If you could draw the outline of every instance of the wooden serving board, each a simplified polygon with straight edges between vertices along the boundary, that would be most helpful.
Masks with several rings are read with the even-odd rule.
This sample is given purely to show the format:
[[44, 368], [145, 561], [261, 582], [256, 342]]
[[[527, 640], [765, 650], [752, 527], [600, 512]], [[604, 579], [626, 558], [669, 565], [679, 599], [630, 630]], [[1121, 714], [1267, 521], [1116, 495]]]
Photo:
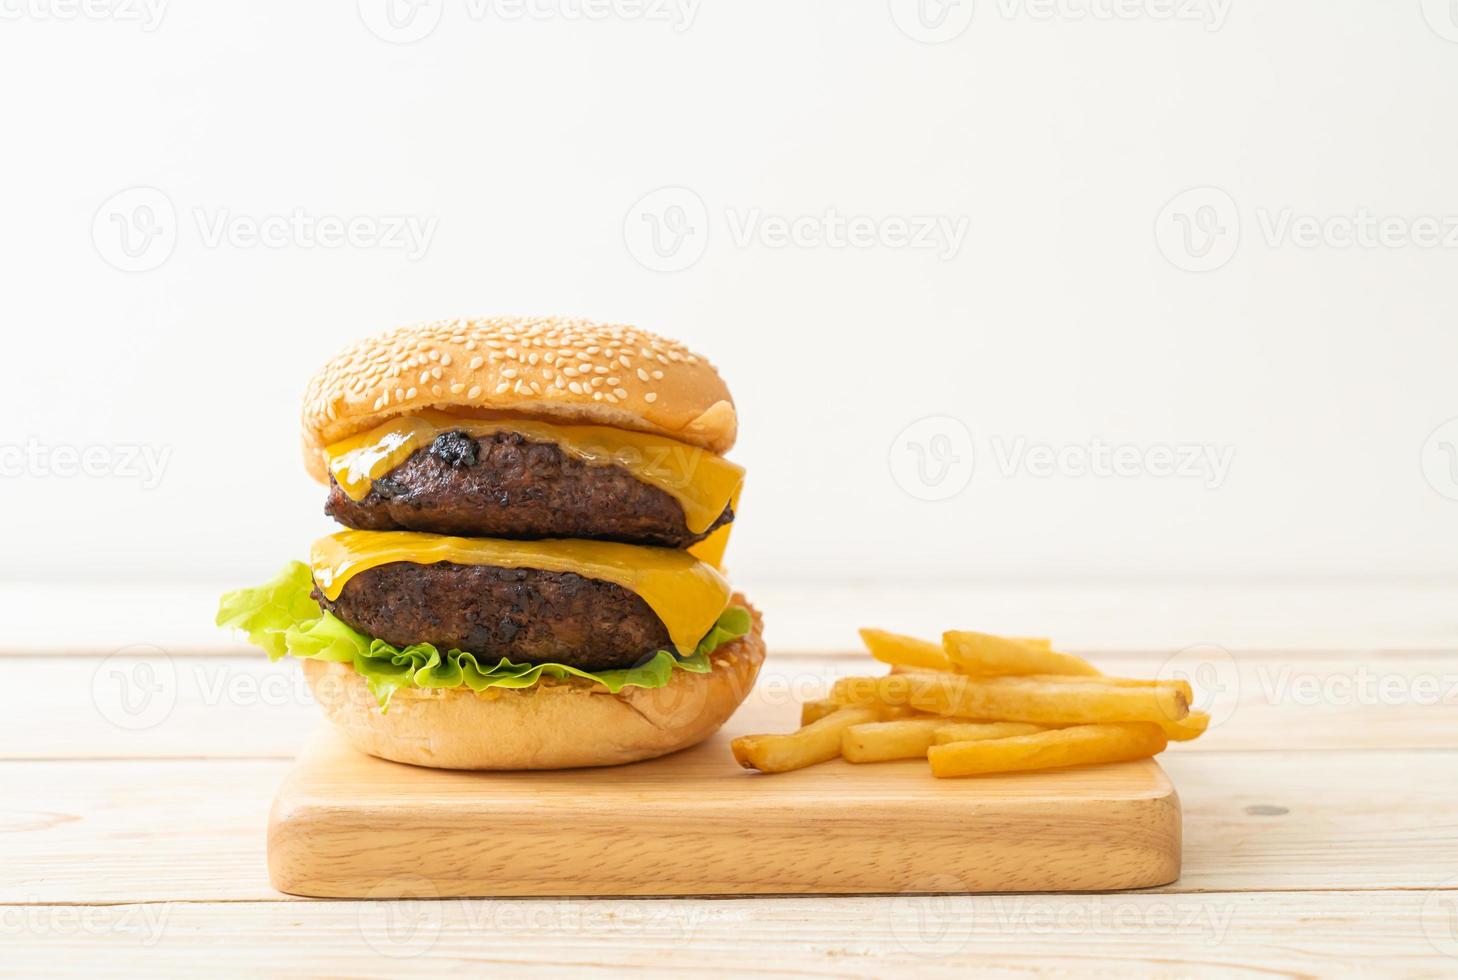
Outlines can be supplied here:
[[1040, 773], [937, 780], [922, 760], [854, 765], [839, 760], [787, 774], [748, 773], [734, 763], [727, 742], [738, 733], [793, 728], [784, 708], [770, 712], [753, 697], [723, 731], [695, 748], [657, 760], [620, 767], [543, 772], [481, 773], [423, 769], [358, 754], [330, 729], [308, 743], [275, 800], [268, 838], [272, 883], [286, 893], [317, 897], [396, 898], [528, 896], [1099, 891], [1162, 885], [1178, 878], [1182, 854], [1179, 798], [1163, 770], [1152, 760]]

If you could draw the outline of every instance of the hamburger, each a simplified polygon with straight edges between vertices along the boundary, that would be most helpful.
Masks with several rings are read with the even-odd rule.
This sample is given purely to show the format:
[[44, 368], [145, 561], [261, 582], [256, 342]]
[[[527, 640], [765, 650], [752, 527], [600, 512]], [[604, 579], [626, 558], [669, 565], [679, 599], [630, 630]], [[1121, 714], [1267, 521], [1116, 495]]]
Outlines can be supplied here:
[[737, 417], [730, 391], [708, 360], [673, 341], [633, 327], [555, 318], [492, 318], [444, 321], [403, 328], [352, 345], [325, 365], [308, 385], [301, 419], [305, 468], [328, 489], [323, 510], [343, 528], [313, 544], [308, 562], [292, 562], [270, 583], [224, 595], [216, 622], [241, 629], [272, 658], [299, 658], [312, 691], [334, 725], [360, 750], [393, 761], [453, 769], [543, 769], [620, 764], [655, 757], [696, 744], [718, 729], [747, 695], [765, 655], [760, 615], [726, 582], [721, 561], [736, 514], [745, 471], [723, 457], [736, 441]]

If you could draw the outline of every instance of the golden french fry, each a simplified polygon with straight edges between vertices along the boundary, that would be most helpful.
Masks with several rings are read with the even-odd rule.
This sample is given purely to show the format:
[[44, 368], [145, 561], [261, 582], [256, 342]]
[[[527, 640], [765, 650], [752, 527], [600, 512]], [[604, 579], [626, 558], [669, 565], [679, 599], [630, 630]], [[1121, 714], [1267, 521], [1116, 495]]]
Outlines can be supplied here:
[[1168, 743], [1164, 732], [1157, 724], [1141, 723], [1085, 725], [996, 740], [935, 745], [927, 751], [932, 773], [938, 777], [949, 777], [1058, 768], [1071, 766], [1122, 761], [1151, 757], [1164, 749]]
[[1052, 650], [1052, 643], [1051, 639], [1044, 637], [1008, 637], [1007, 639], [1025, 646], [1040, 650]]
[[735, 759], [742, 767], [767, 772], [786, 772], [833, 759], [840, 755], [843, 732], [850, 726], [876, 721], [879, 715], [876, 707], [853, 707], [839, 709], [790, 734], [749, 735], [734, 739], [731, 745]]
[[897, 668], [917, 670], [952, 671], [952, 666], [944, 650], [933, 642], [872, 628], [862, 628], [858, 632], [873, 657], [892, 666], [894, 672]]
[[1046, 726], [1021, 722], [965, 722], [953, 719], [946, 719], [941, 727], [937, 728], [933, 737], [933, 744], [945, 744], [967, 741], [979, 741], [1022, 736], [1049, 730]]
[[862, 706], [884, 705], [944, 715], [1002, 721], [1019, 721], [1053, 725], [1069, 725], [1145, 721], [1160, 725], [1185, 719], [1189, 702], [1177, 688], [1165, 686], [1149, 687], [1038, 682], [1016, 677], [972, 677], [956, 675], [902, 674], [879, 677], [841, 678], [834, 686], [830, 697], [840, 704]]
[[1179, 691], [1187, 701], [1194, 702], [1192, 687], [1187, 681], [1180, 679], [1170, 679], [1162, 680], [1112, 677], [1101, 675], [1066, 675], [1038, 674], [1027, 675], [1021, 679], [1042, 682], [1072, 684], [1099, 684], [1123, 687], [1154, 687], [1167, 686]]
[[967, 631], [949, 631], [943, 634], [943, 649], [954, 670], [963, 674], [996, 676], [1041, 674], [1098, 675], [1098, 670], [1080, 658], [1033, 647], [1018, 641], [982, 633]]
[[842, 756], [849, 762], [861, 763], [910, 758], [924, 758], [936, 731], [956, 721], [966, 721], [938, 716], [923, 716], [855, 725], [845, 730], [842, 741]]
[[1207, 712], [1199, 711], [1191, 711], [1185, 718], [1172, 722], [1166, 722], [1161, 725], [1170, 741], [1187, 741], [1195, 739], [1204, 734], [1210, 722], [1210, 716]]
[[927, 668], [907, 666], [900, 664], [891, 664], [888, 673], [893, 674], [918, 673], [937, 673], [942, 671], [931, 670]]
[[843, 707], [830, 699], [819, 699], [802, 702], [800, 722], [802, 727], [807, 725]]

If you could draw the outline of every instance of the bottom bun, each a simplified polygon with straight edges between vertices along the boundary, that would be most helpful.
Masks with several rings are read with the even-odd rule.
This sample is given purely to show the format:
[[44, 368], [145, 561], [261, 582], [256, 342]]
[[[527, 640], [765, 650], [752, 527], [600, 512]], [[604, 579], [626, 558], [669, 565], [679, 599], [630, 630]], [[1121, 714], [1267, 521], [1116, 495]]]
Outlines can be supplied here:
[[736, 594], [734, 603], [751, 609], [752, 632], [712, 652], [712, 672], [702, 674], [674, 670], [668, 685], [655, 689], [628, 687], [613, 695], [600, 685], [586, 680], [547, 680], [523, 689], [490, 688], [478, 693], [464, 687], [442, 690], [403, 687], [394, 693], [387, 712], [382, 712], [363, 679], [348, 664], [303, 660], [305, 675], [315, 697], [338, 730], [360, 751], [388, 760], [436, 768], [483, 770], [553, 769], [621, 764], [658, 757], [699, 743], [720, 728], [750, 692], [765, 655], [760, 614]]

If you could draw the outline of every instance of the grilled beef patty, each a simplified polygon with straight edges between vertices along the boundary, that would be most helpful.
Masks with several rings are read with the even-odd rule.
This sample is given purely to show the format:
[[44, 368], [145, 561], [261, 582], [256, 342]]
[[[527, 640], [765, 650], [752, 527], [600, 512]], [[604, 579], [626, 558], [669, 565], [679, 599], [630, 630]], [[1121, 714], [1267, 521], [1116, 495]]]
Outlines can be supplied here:
[[587, 464], [567, 456], [556, 444], [530, 442], [518, 433], [503, 432], [477, 440], [462, 432], [447, 432], [411, 455], [404, 463], [373, 483], [371, 491], [360, 501], [352, 501], [332, 479], [324, 512], [345, 526], [365, 530], [406, 530], [454, 535], [521, 539], [586, 538], [677, 548], [697, 543], [718, 527], [734, 520], [729, 506], [709, 529], [698, 535], [687, 530], [681, 505], [670, 493], [640, 481], [621, 466]]
[[659, 650], [673, 650], [666, 627], [640, 596], [615, 584], [570, 573], [446, 563], [424, 565], [398, 561], [362, 572], [347, 582], [337, 600], [328, 601], [316, 587], [313, 596], [322, 606], [358, 631], [400, 647], [427, 641], [444, 652], [453, 649], [472, 652], [488, 668], [504, 657], [516, 662], [554, 662], [590, 671], [637, 666]]

